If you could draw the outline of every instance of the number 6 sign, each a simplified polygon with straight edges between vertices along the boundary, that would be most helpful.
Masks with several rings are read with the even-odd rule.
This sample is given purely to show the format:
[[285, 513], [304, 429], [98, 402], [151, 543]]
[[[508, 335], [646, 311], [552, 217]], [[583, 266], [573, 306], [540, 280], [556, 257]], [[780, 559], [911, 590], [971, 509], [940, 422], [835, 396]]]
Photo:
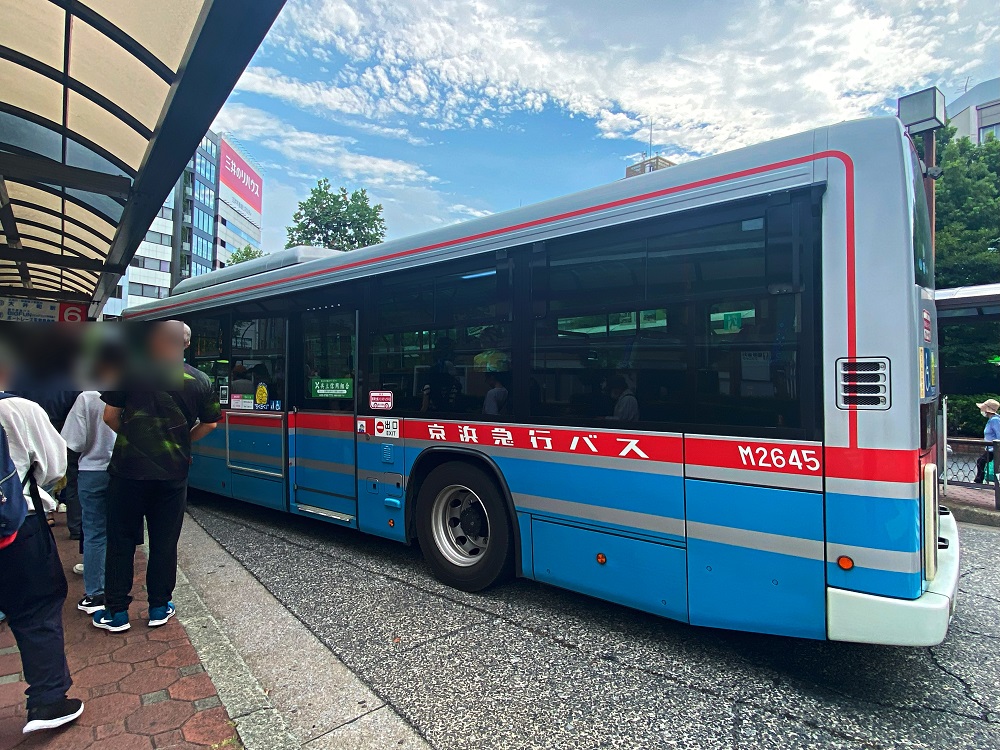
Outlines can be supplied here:
[[58, 318], [58, 322], [68, 322], [72, 323], [85, 322], [87, 319], [87, 306], [80, 304], [60, 303], [59, 307]]

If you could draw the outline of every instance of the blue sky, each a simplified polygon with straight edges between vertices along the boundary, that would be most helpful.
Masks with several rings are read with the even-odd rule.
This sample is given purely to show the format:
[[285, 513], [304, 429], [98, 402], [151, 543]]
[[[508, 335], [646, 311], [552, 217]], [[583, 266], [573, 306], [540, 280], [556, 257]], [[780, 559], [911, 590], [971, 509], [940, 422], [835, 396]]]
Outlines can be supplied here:
[[232, 132], [264, 169], [264, 249], [281, 249], [292, 213], [320, 176], [351, 189], [363, 187], [383, 206], [390, 239], [614, 181], [648, 147], [649, 123], [653, 124], [653, 150], [681, 162], [837, 121], [893, 111], [897, 95], [937, 84], [949, 100], [1000, 70], [1000, 16], [994, 0], [854, 0], [669, 2], [665, 0], [561, 0], [290, 0], [217, 119], [213, 129]]

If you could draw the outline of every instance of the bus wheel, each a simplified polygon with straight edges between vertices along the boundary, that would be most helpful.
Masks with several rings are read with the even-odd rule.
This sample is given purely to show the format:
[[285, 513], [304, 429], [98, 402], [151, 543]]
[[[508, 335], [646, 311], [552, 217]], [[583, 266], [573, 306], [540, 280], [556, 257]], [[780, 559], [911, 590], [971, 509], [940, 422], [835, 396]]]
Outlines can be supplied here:
[[416, 514], [417, 535], [424, 555], [436, 577], [448, 585], [469, 592], [482, 590], [500, 580], [510, 577], [513, 567], [511, 523], [500, 491], [490, 477], [480, 469], [463, 462], [449, 462], [434, 469], [424, 482], [417, 497]]

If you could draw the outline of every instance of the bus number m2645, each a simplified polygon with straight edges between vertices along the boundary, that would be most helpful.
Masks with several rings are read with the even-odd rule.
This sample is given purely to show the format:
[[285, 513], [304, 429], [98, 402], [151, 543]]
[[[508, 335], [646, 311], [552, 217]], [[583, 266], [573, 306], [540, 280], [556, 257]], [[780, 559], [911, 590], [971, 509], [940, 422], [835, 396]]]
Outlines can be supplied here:
[[819, 472], [821, 466], [817, 451], [813, 449], [787, 449], [783, 447], [772, 447], [740, 445], [739, 451], [743, 466], [764, 469], [771, 469], [782, 470], [791, 469], [807, 472]]

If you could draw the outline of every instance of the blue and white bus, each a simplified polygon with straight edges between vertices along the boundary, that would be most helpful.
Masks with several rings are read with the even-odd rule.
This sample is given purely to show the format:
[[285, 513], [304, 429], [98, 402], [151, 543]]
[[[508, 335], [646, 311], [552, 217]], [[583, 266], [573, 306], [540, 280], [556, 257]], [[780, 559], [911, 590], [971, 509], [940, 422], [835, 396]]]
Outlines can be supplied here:
[[171, 297], [128, 310], [129, 320], [184, 319], [194, 331], [190, 361], [213, 378], [224, 407], [224, 425], [197, 446], [190, 484], [217, 494], [419, 545], [438, 579], [470, 592], [518, 575], [697, 625], [819, 639], [925, 646], [943, 641], [954, 611], [960, 558], [957, 525], [938, 501], [936, 456], [937, 354], [931, 237], [919, 159], [897, 120], [886, 118], [840, 124], [681, 165], [542, 203], [349, 253], [299, 247], [181, 282]]

